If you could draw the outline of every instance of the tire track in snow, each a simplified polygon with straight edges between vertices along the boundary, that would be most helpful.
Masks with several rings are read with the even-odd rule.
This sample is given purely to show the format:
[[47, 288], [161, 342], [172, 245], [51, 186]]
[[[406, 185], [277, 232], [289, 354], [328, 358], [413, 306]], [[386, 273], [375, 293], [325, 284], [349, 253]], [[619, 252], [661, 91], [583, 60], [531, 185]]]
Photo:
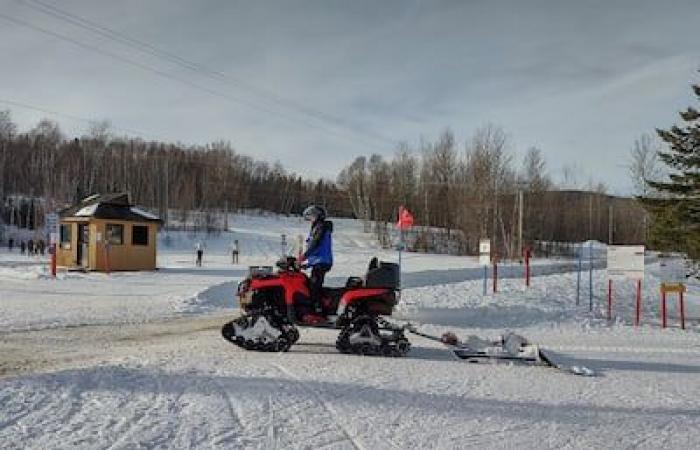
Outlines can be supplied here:
[[[124, 426], [117, 430], [119, 437], [107, 447], [107, 449], [128, 448], [130, 443], [132, 446], [134, 442], [131, 438], [136, 435], [136, 431], [145, 428], [151, 428], [147, 424], [143, 425], [144, 420], [154, 417], [147, 413], [156, 411], [156, 405], [163, 402], [158, 400], [158, 394], [162, 392], [161, 383], [156, 376], [156, 381], [149, 380], [154, 388], [149, 402], [147, 402], [148, 406], [145, 411], [137, 408], [139, 401], [135, 401], [131, 398], [134, 393], [130, 392], [124, 400], [120, 410], [131, 410], [133, 413], [131, 417], [132, 420], [128, 420]], [[129, 407], [133, 403], [137, 404]]]
[[340, 419], [339, 415], [333, 406], [322, 398], [320, 394], [312, 390], [305, 386], [302, 379], [282, 365], [275, 363], [270, 363], [271, 366], [277, 369], [285, 375], [293, 379], [308, 394], [316, 398], [320, 404], [329, 414], [332, 420], [342, 433], [353, 446], [357, 450], [365, 450], [365, 448], [359, 440], [358, 438], [354, 437]]
[[[231, 436], [236, 437], [240, 440], [257, 441], [254, 439], [247, 436], [250, 430], [243, 422], [234, 405], [234, 403], [229, 392], [220, 381], [213, 377], [212, 382], [217, 390], [221, 393], [227, 410], [231, 419], [237, 424], [242, 434]], [[222, 444], [220, 441], [215, 444]]]

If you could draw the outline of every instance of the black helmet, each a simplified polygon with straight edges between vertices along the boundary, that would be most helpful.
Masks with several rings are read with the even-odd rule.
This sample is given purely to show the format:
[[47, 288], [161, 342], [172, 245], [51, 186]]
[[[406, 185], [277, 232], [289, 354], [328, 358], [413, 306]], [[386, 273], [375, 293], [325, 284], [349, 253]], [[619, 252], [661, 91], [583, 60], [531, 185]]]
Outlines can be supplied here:
[[305, 220], [309, 220], [313, 221], [320, 220], [324, 220], [326, 217], [326, 212], [324, 208], [320, 206], [314, 205], [310, 205], [304, 210], [302, 215]]

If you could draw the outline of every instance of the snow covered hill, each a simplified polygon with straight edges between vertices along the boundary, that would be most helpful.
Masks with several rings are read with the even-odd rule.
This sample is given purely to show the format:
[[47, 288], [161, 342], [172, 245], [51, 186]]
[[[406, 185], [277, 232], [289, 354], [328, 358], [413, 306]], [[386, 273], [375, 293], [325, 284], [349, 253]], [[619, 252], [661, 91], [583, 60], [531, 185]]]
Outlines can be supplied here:
[[[689, 283], [687, 331], [678, 329], [675, 306], [671, 310], [673, 328], [659, 329], [658, 285], [668, 267], [657, 262], [648, 265], [644, 288], [643, 327], [632, 327], [634, 284], [615, 283], [615, 322], [604, 319], [606, 279], [603, 269], [593, 269], [594, 312], [588, 312], [588, 272], [581, 279], [580, 305], [576, 306], [576, 262], [564, 260], [536, 260], [531, 288], [525, 288], [519, 263], [502, 266], [498, 293], [483, 295], [482, 270], [474, 258], [405, 253], [402, 301], [394, 318], [417, 323], [422, 331], [439, 334], [450, 329], [462, 337], [473, 334], [493, 339], [508, 328], [549, 349], [558, 351], [597, 371], [596, 378], [573, 377], [551, 369], [510, 364], [471, 364], [456, 359], [438, 343], [410, 335], [413, 347], [408, 357], [396, 359], [340, 355], [334, 348], [336, 333], [326, 330], [303, 330], [300, 343], [284, 354], [247, 353], [220, 338], [220, 326], [236, 313], [233, 291], [249, 264], [272, 264], [281, 252], [280, 235], [284, 233], [291, 244], [308, 226], [297, 218], [234, 215], [230, 232], [202, 237], [183, 232], [159, 236], [159, 270], [151, 273], [60, 273], [56, 281], [48, 277], [46, 261], [0, 251], [0, 425], [1, 448], [466, 448], [693, 448], [700, 439], [700, 333], [700, 284]], [[340, 285], [346, 276], [362, 274], [371, 256], [395, 261], [396, 252], [378, 247], [357, 221], [338, 220], [335, 235], [336, 264], [328, 281]], [[194, 267], [194, 242], [205, 241], [204, 267]], [[241, 244], [241, 264], [230, 264], [230, 244], [236, 238]]]

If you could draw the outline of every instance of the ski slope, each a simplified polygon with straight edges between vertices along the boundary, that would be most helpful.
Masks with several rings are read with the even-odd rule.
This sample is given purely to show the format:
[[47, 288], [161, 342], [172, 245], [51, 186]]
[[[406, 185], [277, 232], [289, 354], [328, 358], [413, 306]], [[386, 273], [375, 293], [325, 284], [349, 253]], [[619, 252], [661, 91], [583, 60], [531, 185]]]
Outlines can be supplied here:
[[[280, 233], [294, 236], [306, 232], [306, 224], [297, 219], [268, 216], [233, 216], [230, 233], [206, 237], [182, 232], [160, 237], [158, 271], [151, 273], [92, 274], [61, 272], [57, 280], [49, 279], [44, 261], [0, 250], [0, 447], [4, 448], [349, 448], [695, 448], [700, 439], [700, 337], [699, 284], [690, 283], [687, 330], [678, 329], [673, 308], [672, 328], [661, 330], [658, 325], [658, 285], [666, 270], [658, 263], [649, 264], [645, 281], [643, 327], [632, 327], [634, 284], [616, 283], [615, 321], [604, 319], [605, 271], [594, 269], [594, 311], [588, 312], [587, 277], [582, 284], [580, 305], [576, 306], [576, 274], [571, 261], [538, 260], [529, 290], [518, 277], [520, 264], [510, 264], [496, 294], [482, 295], [481, 269], [475, 259], [423, 254], [405, 254], [402, 301], [394, 318], [417, 323], [423, 332], [439, 334], [450, 329], [461, 337], [474, 334], [493, 339], [508, 328], [545, 347], [566, 355], [597, 371], [596, 378], [573, 377], [551, 369], [510, 364], [471, 364], [457, 359], [438, 343], [410, 335], [413, 347], [408, 357], [397, 359], [342, 355], [334, 350], [335, 333], [327, 330], [303, 330], [300, 342], [287, 354], [245, 352], [221, 339], [219, 327], [236, 312], [232, 289], [250, 264], [269, 264], [280, 254]], [[362, 274], [371, 255], [395, 261], [395, 251], [380, 249], [359, 222], [336, 220], [335, 246], [336, 262], [329, 281], [340, 284], [345, 276]], [[206, 241], [204, 267], [192, 267], [195, 241]], [[241, 264], [231, 265], [228, 252], [233, 238], [241, 241]]]

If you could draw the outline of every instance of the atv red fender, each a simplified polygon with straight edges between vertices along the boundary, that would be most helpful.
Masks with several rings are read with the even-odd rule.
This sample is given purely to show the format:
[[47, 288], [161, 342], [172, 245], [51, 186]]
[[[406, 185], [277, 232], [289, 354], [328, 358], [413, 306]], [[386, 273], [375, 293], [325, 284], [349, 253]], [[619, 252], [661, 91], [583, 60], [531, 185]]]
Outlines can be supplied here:
[[347, 306], [363, 299], [376, 298], [391, 292], [389, 289], [381, 288], [359, 288], [347, 292], [342, 295], [338, 306], [337, 315], [340, 316], [345, 313]]

